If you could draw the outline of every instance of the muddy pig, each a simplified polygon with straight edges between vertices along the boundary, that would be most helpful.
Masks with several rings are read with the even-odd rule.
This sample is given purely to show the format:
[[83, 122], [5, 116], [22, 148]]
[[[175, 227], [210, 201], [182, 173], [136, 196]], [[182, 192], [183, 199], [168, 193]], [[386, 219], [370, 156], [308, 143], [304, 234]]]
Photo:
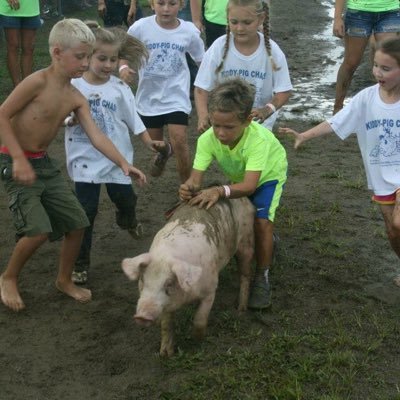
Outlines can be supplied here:
[[122, 263], [123, 272], [132, 280], [139, 280], [140, 296], [134, 318], [137, 323], [148, 326], [160, 319], [161, 325], [161, 340], [160, 355], [171, 356], [174, 352], [174, 312], [187, 303], [199, 302], [193, 321], [193, 336], [199, 340], [205, 335], [209, 314], [214, 301], [219, 272], [235, 255], [240, 273], [239, 311], [246, 311], [251, 277], [251, 266], [254, 250], [254, 207], [247, 198], [221, 200], [208, 210], [182, 203], [165, 225], [155, 236], [148, 252], [129, 259], [124, 259]]

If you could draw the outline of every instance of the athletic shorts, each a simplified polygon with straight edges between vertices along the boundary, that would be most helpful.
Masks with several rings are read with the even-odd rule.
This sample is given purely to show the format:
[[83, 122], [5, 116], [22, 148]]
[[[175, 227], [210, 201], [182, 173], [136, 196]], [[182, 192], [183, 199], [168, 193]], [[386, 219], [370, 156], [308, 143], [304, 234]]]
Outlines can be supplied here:
[[50, 159], [47, 155], [41, 158], [28, 158], [36, 174], [36, 181], [29, 186], [19, 184], [12, 179], [12, 158], [6, 154], [0, 154], [0, 176], [8, 196], [9, 206], [18, 237], [26, 236], [31, 237], [42, 234], [48, 234], [51, 241], [61, 238], [65, 233], [89, 226], [89, 221], [75, 194], [61, 173], [60, 169], [55, 165], [55, 161]]
[[383, 12], [371, 12], [348, 9], [346, 12], [344, 21], [345, 25], [345, 32], [348, 36], [368, 38], [374, 33], [395, 33], [400, 32], [400, 10], [395, 10]]
[[147, 116], [139, 115], [147, 129], [152, 128], [162, 128], [163, 126], [172, 124], [188, 126], [188, 122], [189, 116], [185, 113], [180, 111], [178, 112], [174, 112], [166, 114], [159, 115], [153, 116]]
[[268, 181], [259, 186], [253, 194], [249, 198], [252, 203], [256, 209], [256, 213], [255, 218], [266, 219], [273, 222], [275, 217], [275, 213], [280, 201], [282, 194], [285, 181], [274, 180], [272, 181]]
[[393, 193], [388, 195], [373, 195], [371, 199], [375, 202], [382, 205], [394, 205], [396, 202], [396, 195], [397, 191]]
[[39, 16], [27, 17], [19, 17], [0, 15], [0, 26], [4, 28], [19, 29], [36, 29], [40, 28], [42, 24]]

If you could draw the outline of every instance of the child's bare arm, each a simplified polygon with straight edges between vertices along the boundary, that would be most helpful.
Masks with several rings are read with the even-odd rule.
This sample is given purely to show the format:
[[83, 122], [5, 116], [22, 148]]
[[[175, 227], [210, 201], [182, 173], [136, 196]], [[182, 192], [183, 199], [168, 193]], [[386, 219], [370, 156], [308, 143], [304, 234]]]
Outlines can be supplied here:
[[145, 144], [147, 148], [154, 152], [159, 152], [165, 150], [167, 144], [163, 141], [156, 141], [152, 139], [151, 138], [147, 130], [145, 131], [139, 135], [141, 140]]
[[137, 176], [136, 171], [139, 171], [131, 165], [121, 154], [110, 139], [98, 128], [91, 116], [89, 106], [87, 101], [82, 95], [78, 107], [74, 110], [75, 114], [78, 119], [80, 124], [86, 133], [95, 148], [98, 150], [122, 169], [125, 175]]
[[201, 208], [204, 207], [208, 209], [214, 205], [220, 198], [238, 198], [251, 195], [256, 189], [262, 171], [247, 171], [242, 182], [221, 186], [214, 186], [201, 190], [192, 197], [189, 202], [190, 205], [197, 205]]
[[275, 93], [270, 102], [263, 107], [257, 108], [252, 109], [251, 116], [252, 118], [260, 123], [264, 122], [268, 118], [275, 112], [288, 102], [292, 91], [286, 91], [284, 92], [279, 92]]
[[[3, 145], [7, 147], [9, 153], [13, 160], [13, 179], [23, 184], [28, 185], [32, 184], [35, 180], [36, 176], [29, 162], [24, 155], [24, 150], [21, 145], [18, 138], [11, 125], [11, 119], [27, 106], [38, 94], [43, 86], [40, 78], [37, 74], [38, 80], [32, 77], [26, 79], [17, 86], [3, 103], [0, 107], [0, 138]], [[37, 150], [34, 145], [34, 150]]]
[[302, 133], [300, 133], [292, 129], [284, 127], [279, 128], [279, 133], [287, 134], [291, 134], [295, 138], [295, 142], [294, 146], [296, 150], [303, 142], [304, 142], [313, 138], [325, 135], [334, 132], [330, 124], [326, 120], [318, 125]]
[[208, 100], [208, 91], [202, 89], [198, 87], [195, 87], [194, 93], [196, 110], [198, 118], [198, 133], [202, 133], [210, 127], [208, 112], [207, 106]]

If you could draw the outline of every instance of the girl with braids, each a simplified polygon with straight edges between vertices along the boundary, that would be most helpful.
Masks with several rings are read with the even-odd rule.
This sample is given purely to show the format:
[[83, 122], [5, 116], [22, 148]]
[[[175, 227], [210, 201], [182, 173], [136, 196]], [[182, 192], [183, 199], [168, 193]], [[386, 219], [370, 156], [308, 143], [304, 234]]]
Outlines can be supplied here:
[[[219, 83], [232, 78], [241, 78], [252, 84], [256, 91], [252, 114], [252, 118], [271, 130], [277, 116], [276, 111], [288, 101], [292, 87], [285, 55], [276, 43], [270, 39], [269, 26], [269, 9], [267, 3], [261, 0], [229, 0], [227, 7], [228, 26], [226, 35], [216, 39], [212, 46], [206, 52], [199, 69], [195, 82], [195, 101], [198, 118], [198, 132], [204, 132], [210, 125], [207, 109], [208, 93]], [[258, 31], [259, 25], [263, 25], [263, 33]]]
[[[135, 99], [129, 86], [113, 75], [118, 65], [119, 58], [122, 57], [130, 62], [132, 66], [138, 68], [148, 54], [143, 44], [135, 38], [130, 37], [120, 28], [105, 29], [98, 26], [97, 22], [88, 21], [87, 24], [93, 31], [96, 41], [88, 69], [81, 78], [72, 79], [72, 83], [88, 100], [92, 117], [96, 124], [113, 143], [125, 158], [132, 162], [134, 155], [130, 132], [139, 137], [151, 151], [165, 150], [164, 141], [156, 142], [152, 140], [136, 110]], [[105, 184], [109, 196], [116, 208], [116, 221], [120, 228], [126, 230], [134, 238], [139, 238], [142, 233], [142, 228], [136, 217], [136, 207], [137, 197], [132, 186], [131, 178], [120, 172], [119, 168], [93, 147], [81, 125], [67, 124], [65, 135], [65, 143], [68, 174], [75, 183], [76, 194], [88, 217], [90, 224], [85, 230], [79, 254], [72, 277], [74, 283], [85, 284], [88, 278], [94, 221], [98, 211], [101, 184]]]
[[[265, 309], [271, 305], [269, 274], [273, 259], [273, 241], [274, 218], [283, 190], [286, 179], [287, 161], [285, 150], [273, 133], [253, 120], [252, 109], [254, 100], [255, 88], [240, 78], [224, 81], [210, 92], [208, 107], [212, 127], [199, 137], [192, 171], [189, 179], [179, 189], [180, 198], [190, 204], [209, 209], [221, 198], [233, 198], [248, 197], [256, 209], [254, 224], [256, 269], [249, 299], [248, 307], [254, 309]], [[214, 159], [224, 174], [229, 180], [229, 184], [201, 189], [204, 174]]]

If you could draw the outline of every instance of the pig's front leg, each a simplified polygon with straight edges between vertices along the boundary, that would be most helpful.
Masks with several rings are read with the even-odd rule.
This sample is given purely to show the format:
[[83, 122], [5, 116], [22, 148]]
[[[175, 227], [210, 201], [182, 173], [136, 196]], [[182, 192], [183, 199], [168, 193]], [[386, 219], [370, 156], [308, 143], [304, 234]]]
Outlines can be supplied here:
[[193, 324], [193, 328], [192, 335], [195, 339], [200, 340], [204, 338], [206, 332], [209, 314], [213, 304], [215, 297], [215, 291], [213, 293], [206, 297], [201, 301], [194, 317]]
[[236, 257], [239, 270], [240, 274], [240, 285], [239, 298], [238, 311], [242, 312], [247, 310], [251, 277], [251, 264], [253, 257], [253, 251], [251, 247], [247, 247], [237, 252]]
[[164, 312], [161, 317], [161, 338], [160, 355], [164, 357], [171, 357], [174, 353], [174, 313]]

